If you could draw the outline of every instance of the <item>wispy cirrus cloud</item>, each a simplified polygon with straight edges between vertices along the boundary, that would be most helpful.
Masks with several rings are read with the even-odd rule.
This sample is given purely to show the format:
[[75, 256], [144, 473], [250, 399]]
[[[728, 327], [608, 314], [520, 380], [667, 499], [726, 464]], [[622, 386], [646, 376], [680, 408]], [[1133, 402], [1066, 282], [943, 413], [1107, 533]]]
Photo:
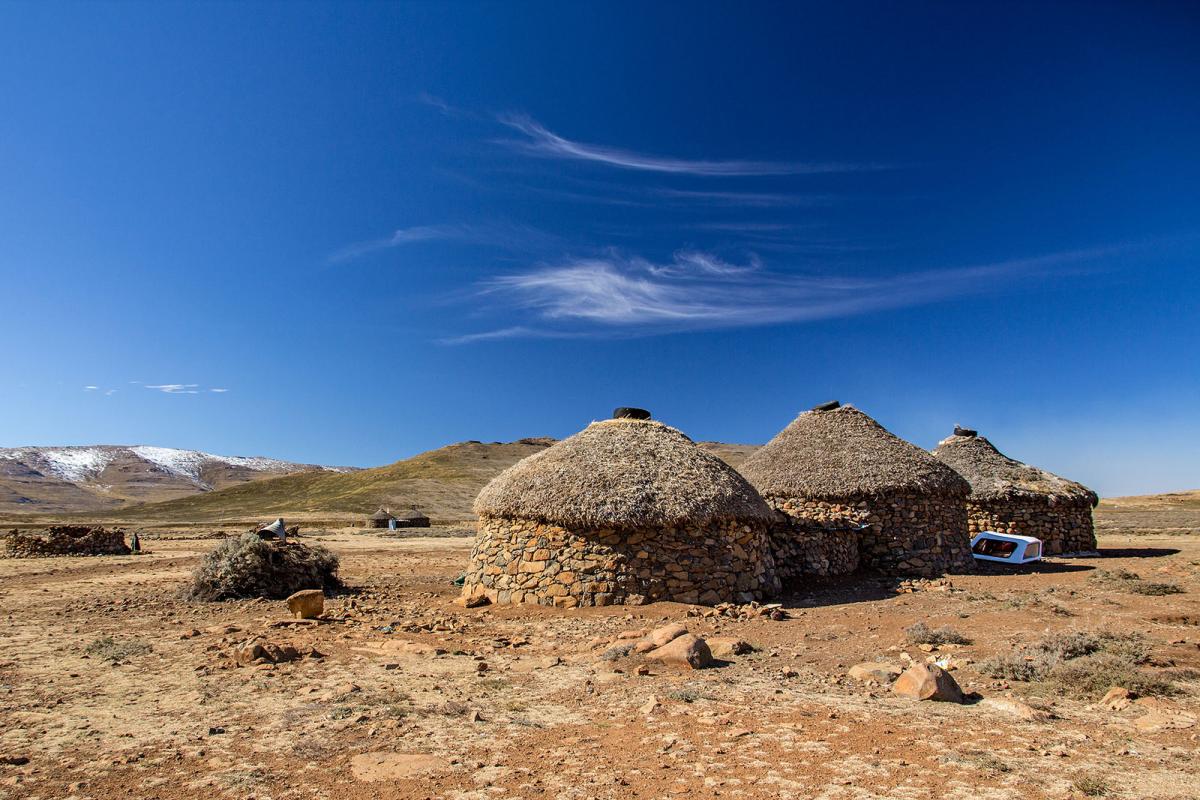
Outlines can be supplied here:
[[568, 139], [551, 131], [526, 114], [501, 114], [496, 118], [502, 124], [524, 135], [526, 139], [509, 143], [519, 150], [536, 156], [601, 163], [618, 168], [672, 174], [719, 177], [775, 176], [869, 171], [891, 169], [890, 165], [865, 163], [734, 160], [697, 160], [647, 154], [611, 146], [585, 143]]
[[375, 252], [417, 243], [440, 241], [456, 241], [493, 246], [506, 249], [540, 249], [559, 241], [557, 236], [531, 226], [499, 222], [478, 223], [444, 224], [414, 226], [398, 229], [388, 237], [352, 244], [330, 255], [327, 260], [331, 264], [349, 261]]
[[844, 317], [923, 304], [953, 297], [993, 291], [1016, 279], [1063, 273], [1116, 250], [1115, 248], [1063, 252], [1031, 258], [878, 277], [806, 275], [768, 270], [754, 257], [743, 264], [733, 264], [707, 252], [680, 251], [664, 264], [614, 253], [598, 257], [576, 259], [492, 279], [481, 286], [479, 292], [492, 307], [502, 303], [526, 318], [533, 315], [537, 324], [503, 328], [442, 340], [454, 344], [528, 336], [580, 336], [643, 335], [665, 332], [768, 325]]
[[145, 388], [158, 391], [169, 394], [199, 394], [199, 384], [190, 383], [186, 384], [175, 383], [175, 384], [146, 385]]

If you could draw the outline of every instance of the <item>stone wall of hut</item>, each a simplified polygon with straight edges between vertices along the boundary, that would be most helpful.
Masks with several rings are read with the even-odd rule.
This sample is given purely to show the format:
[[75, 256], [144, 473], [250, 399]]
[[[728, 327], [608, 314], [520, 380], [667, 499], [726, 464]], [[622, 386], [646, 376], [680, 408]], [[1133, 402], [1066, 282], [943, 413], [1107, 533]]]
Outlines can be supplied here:
[[958, 493], [923, 494], [912, 492], [876, 497], [853, 497], [840, 500], [792, 499], [775, 502], [776, 507], [798, 520], [834, 527], [847, 524], [867, 526], [858, 532], [858, 559], [860, 565], [891, 576], [935, 577], [950, 572], [971, 571], [974, 567], [967, 527], [965, 497]]
[[858, 530], [845, 520], [819, 520], [799, 516], [792, 501], [772, 503], [780, 513], [770, 528], [770, 538], [776, 573], [782, 583], [786, 584], [804, 576], [816, 576], [825, 577], [850, 574], [859, 567]]
[[1032, 536], [1043, 540], [1043, 554], [1056, 555], [1067, 553], [1093, 551], [1097, 549], [1091, 505], [1088, 501], [1059, 501], [1053, 504], [1029, 500], [1002, 499], [984, 502], [968, 501], [967, 506], [969, 531], [972, 536], [982, 531], [991, 531]]
[[492, 602], [502, 604], [524, 603], [564, 607], [638, 604], [663, 600], [711, 605], [723, 602], [748, 602], [774, 596], [779, 587], [770, 550], [766, 523], [711, 523], [675, 528], [573, 530], [541, 522], [482, 516], [464, 583], [464, 597], [486, 596]]
[[15, 529], [4, 536], [4, 556], [12, 558], [47, 557], [54, 556], [127, 555], [132, 552], [125, 542], [124, 531], [120, 529], [110, 530], [102, 527], [84, 526], [53, 526], [44, 531], [32, 532], [21, 532]]

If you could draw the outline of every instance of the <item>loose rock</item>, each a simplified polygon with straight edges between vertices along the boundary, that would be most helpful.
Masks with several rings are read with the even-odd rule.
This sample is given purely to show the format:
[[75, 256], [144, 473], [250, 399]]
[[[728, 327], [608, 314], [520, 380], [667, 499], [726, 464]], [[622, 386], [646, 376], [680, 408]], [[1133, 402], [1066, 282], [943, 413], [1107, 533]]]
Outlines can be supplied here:
[[959, 703], [963, 702], [963, 693], [955, 680], [945, 671], [933, 664], [915, 664], [901, 674], [892, 686], [892, 692], [900, 696], [918, 700], [929, 700]]

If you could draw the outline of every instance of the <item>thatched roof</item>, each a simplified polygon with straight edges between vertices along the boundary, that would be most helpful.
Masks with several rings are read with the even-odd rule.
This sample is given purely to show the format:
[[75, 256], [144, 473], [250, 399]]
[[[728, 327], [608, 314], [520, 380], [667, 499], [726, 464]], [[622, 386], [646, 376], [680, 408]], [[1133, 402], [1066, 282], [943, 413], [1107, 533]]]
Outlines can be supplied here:
[[510, 467], [486, 486], [474, 502], [477, 514], [536, 520], [550, 524], [586, 529], [664, 527], [690, 522], [767, 519], [772, 511], [743, 477], [718, 458], [699, 449], [686, 434], [658, 422], [623, 418], [591, 423], [586, 429]]
[[922, 449], [890, 433], [869, 416], [849, 405], [804, 412], [742, 464], [741, 471], [765, 497], [831, 499], [881, 495], [899, 491], [937, 492], [956, 491], [966, 494], [970, 489], [963, 478]]
[[415, 508], [412, 509], [401, 511], [393, 515], [396, 519], [401, 520], [428, 519], [427, 515], [423, 513]]
[[978, 435], [954, 435], [939, 443], [933, 454], [965, 477], [972, 487], [972, 498], [983, 500], [1020, 499], [1062, 500], [1088, 503], [1094, 506], [1098, 501], [1097, 495], [1085, 486], [1013, 459], [999, 452], [989, 440]]
[[381, 507], [380, 509], [370, 516], [369, 519], [374, 520], [388, 520], [393, 518], [392, 514]]

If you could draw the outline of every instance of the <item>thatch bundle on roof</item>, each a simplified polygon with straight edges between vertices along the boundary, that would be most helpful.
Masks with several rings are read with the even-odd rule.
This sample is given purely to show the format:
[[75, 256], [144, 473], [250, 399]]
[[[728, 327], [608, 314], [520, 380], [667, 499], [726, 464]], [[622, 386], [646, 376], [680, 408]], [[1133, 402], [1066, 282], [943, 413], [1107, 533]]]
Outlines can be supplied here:
[[[828, 403], [801, 414], [766, 445], [743, 462], [742, 472], [772, 506], [791, 517], [808, 532], [814, 523], [835, 529], [846, 524], [863, 526], [859, 533], [859, 557], [862, 564], [890, 574], [930, 575], [972, 567], [963, 501], [970, 488], [962, 477], [922, 449], [893, 435], [867, 415], [852, 406]], [[776, 536], [789, 536], [786, 529]]]
[[662, 599], [709, 603], [760, 598], [772, 592], [776, 586], [765, 531], [772, 512], [746, 480], [718, 458], [701, 450], [684, 434], [658, 422], [637, 418], [626, 411], [621, 417], [599, 422], [509, 468], [485, 487], [476, 500], [475, 511], [480, 517], [479, 533], [463, 593], [488, 596], [493, 602], [531, 602], [564, 606], [595, 605]]
[[932, 454], [964, 477], [972, 487], [967, 502], [969, 524], [972, 534], [985, 530], [1034, 536], [1043, 540], [1043, 552], [1050, 554], [1094, 550], [1096, 546], [1091, 510], [1098, 503], [1098, 495], [1083, 485], [1013, 459], [998, 451], [989, 440], [968, 429], [956, 428], [955, 434], [940, 442]]
[[226, 539], [204, 558], [194, 574], [189, 596], [194, 599], [210, 601], [227, 599], [260, 597], [270, 599], [283, 599], [300, 590], [309, 589], [331, 590], [342, 586], [337, 576], [338, 558], [321, 545], [308, 546], [298, 543], [262, 538], [252, 531], [237, 538]]

